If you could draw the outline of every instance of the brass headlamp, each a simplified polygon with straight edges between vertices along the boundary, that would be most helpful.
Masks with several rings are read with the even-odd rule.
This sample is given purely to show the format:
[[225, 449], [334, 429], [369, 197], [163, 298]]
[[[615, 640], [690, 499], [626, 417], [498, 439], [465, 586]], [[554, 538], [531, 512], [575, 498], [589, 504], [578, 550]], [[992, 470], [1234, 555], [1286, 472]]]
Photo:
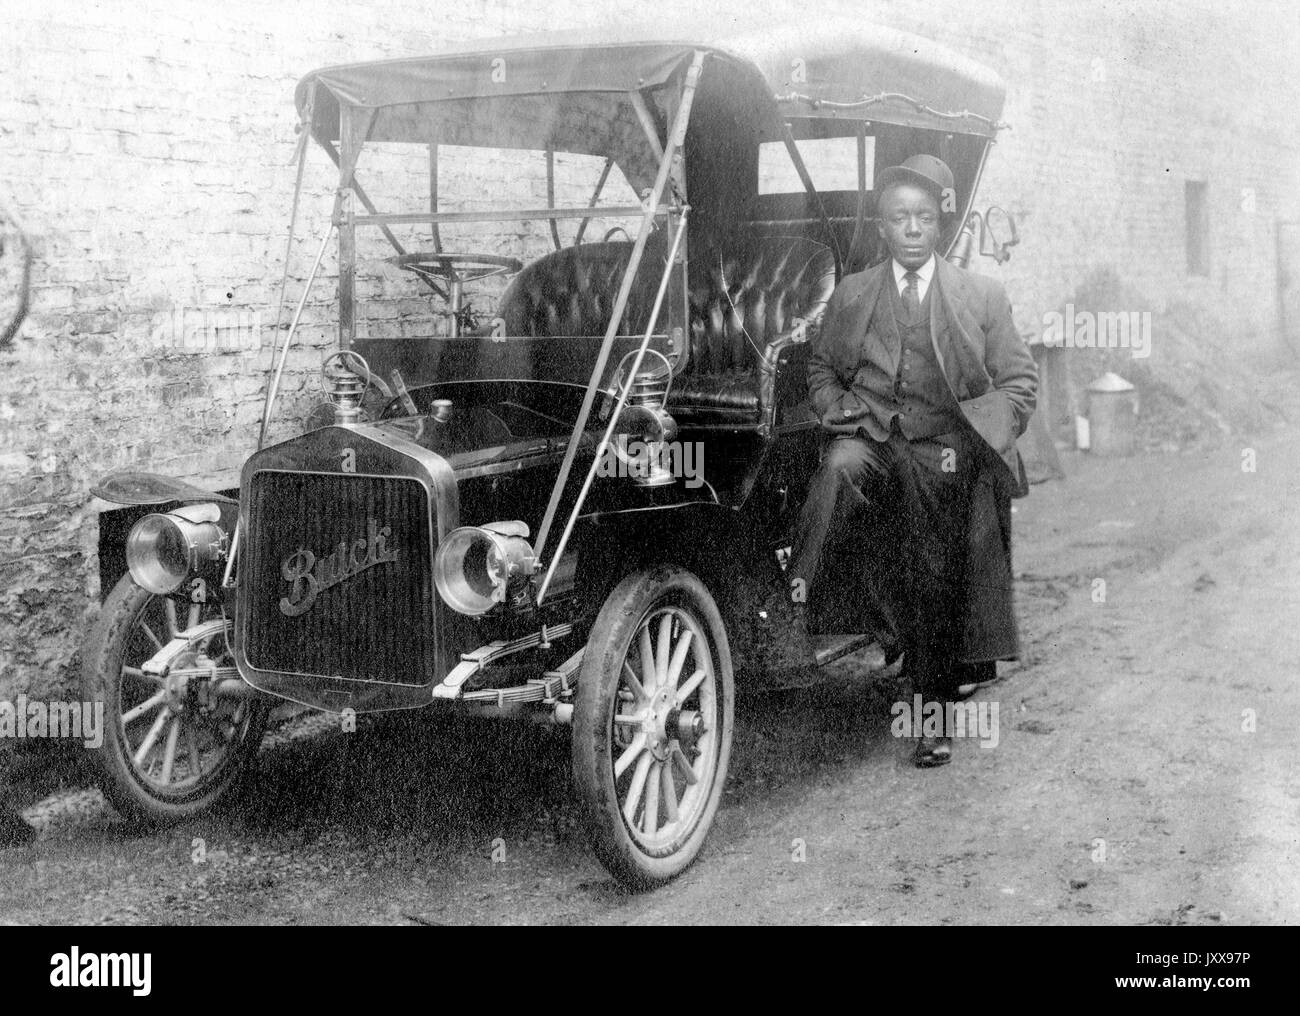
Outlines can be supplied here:
[[128, 568], [134, 581], [149, 592], [164, 595], [174, 592], [205, 565], [224, 558], [229, 544], [228, 534], [219, 524], [221, 509], [216, 503], [185, 505], [168, 513], [156, 513], [145, 516], [133, 527], [126, 542], [126, 556]]

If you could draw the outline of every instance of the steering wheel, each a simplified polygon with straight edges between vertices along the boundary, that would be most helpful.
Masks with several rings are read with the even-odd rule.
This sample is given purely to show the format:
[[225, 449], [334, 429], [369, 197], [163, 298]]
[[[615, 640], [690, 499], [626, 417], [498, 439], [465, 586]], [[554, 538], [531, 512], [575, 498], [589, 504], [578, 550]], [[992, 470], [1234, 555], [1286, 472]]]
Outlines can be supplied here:
[[481, 253], [420, 252], [401, 255], [387, 259], [388, 263], [412, 272], [418, 276], [448, 305], [452, 337], [459, 336], [463, 328], [473, 327], [474, 316], [463, 299], [463, 284], [503, 274], [512, 274], [521, 270], [523, 264], [515, 258]]
[[[467, 282], [477, 281], [501, 274], [512, 274], [521, 270], [522, 263], [514, 258], [482, 253], [416, 252], [389, 258], [386, 262], [412, 272], [426, 281], [445, 299], [451, 301], [450, 287], [457, 287]], [[440, 281], [450, 289], [445, 289], [438, 285]]]

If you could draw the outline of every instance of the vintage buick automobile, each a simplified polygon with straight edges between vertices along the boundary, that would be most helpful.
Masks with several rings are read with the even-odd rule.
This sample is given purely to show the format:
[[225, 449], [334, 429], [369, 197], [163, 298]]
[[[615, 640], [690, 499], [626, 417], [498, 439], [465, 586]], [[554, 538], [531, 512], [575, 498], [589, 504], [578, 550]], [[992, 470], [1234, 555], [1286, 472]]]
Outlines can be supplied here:
[[[553, 34], [482, 42], [430, 56], [332, 67], [309, 74], [296, 89], [305, 157], [310, 137], [339, 170], [332, 215], [273, 369], [259, 448], [244, 464], [236, 499], [151, 474], [114, 474], [94, 492], [121, 505], [155, 505], [124, 538], [125, 573], [109, 596], [85, 650], [87, 693], [106, 702], [107, 734], [98, 761], [105, 793], [126, 817], [160, 823], [195, 815], [237, 785], [278, 699], [337, 713], [453, 707], [571, 725], [573, 779], [593, 849], [619, 881], [642, 888], [672, 879], [697, 857], [719, 804], [732, 745], [733, 703], [739, 691], [809, 684], [817, 667], [871, 643], [870, 635], [813, 638], [795, 618], [782, 573], [794, 518], [819, 453], [819, 425], [807, 405], [805, 354], [836, 281], [880, 258], [872, 180], [880, 169], [920, 152], [945, 159], [957, 178], [944, 250], [963, 263], [974, 247], [1005, 257], [971, 204], [1002, 108], [1004, 89], [993, 73], [928, 41], [869, 26], [821, 21], [808, 29], [681, 37], [670, 29], [612, 35]], [[323, 361], [324, 413], [287, 441], [266, 442], [284, 366], [322, 256], [337, 230], [339, 349]]]

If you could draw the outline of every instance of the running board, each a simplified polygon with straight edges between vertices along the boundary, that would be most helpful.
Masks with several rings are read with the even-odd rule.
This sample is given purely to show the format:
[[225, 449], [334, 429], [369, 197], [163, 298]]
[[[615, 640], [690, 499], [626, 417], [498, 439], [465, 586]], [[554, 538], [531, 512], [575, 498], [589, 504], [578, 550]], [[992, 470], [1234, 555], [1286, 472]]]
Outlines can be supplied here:
[[813, 641], [816, 666], [822, 667], [861, 650], [869, 648], [870, 664], [873, 668], [884, 667], [885, 659], [883, 649], [868, 635], [839, 635], [814, 637]]

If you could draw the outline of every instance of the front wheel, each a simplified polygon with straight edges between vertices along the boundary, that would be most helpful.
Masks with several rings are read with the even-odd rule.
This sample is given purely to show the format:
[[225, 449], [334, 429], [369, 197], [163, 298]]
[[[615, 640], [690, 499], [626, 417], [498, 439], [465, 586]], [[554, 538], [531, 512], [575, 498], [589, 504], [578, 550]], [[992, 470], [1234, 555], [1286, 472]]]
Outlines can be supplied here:
[[83, 651], [83, 688], [88, 700], [103, 703], [102, 743], [93, 754], [99, 784], [110, 802], [128, 820], [143, 824], [168, 824], [205, 812], [237, 784], [260, 743], [267, 720], [269, 704], [251, 698], [213, 698], [204, 684], [207, 673], [234, 673], [226, 625], [206, 626], [207, 634], [193, 641], [175, 661], [167, 677], [148, 674], [142, 665], [184, 631], [223, 617], [215, 604], [190, 604], [150, 593], [125, 575], [107, 598]]
[[660, 565], [626, 577], [606, 599], [588, 638], [576, 694], [572, 751], [575, 780], [588, 837], [597, 856], [619, 881], [636, 889], [650, 888], [668, 882], [692, 863], [700, 851], [718, 807], [728, 767], [732, 737], [734, 681], [725, 628], [713, 599], [698, 578], [678, 566]]

